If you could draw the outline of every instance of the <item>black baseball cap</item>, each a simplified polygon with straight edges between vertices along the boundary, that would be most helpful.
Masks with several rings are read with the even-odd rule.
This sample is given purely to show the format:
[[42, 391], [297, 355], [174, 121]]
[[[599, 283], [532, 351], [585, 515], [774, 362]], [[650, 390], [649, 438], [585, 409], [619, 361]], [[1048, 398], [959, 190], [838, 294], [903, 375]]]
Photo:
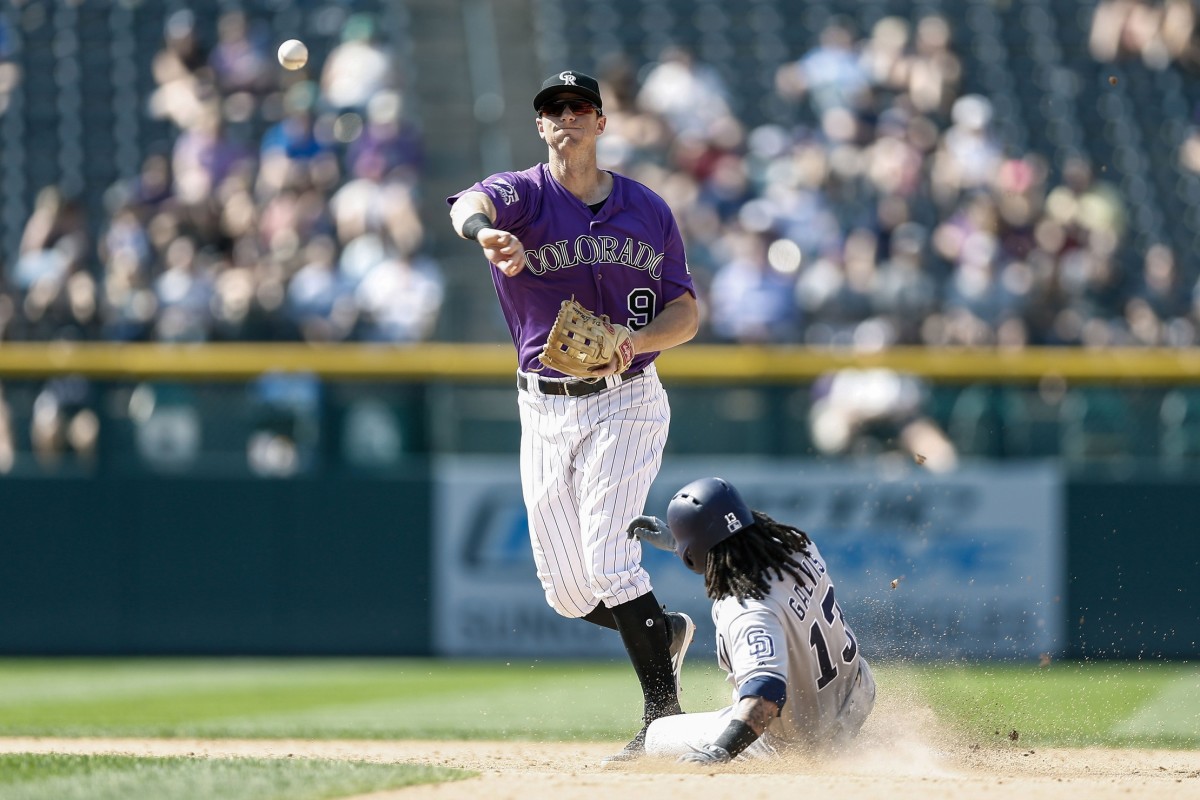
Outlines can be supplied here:
[[598, 82], [594, 77], [572, 70], [565, 70], [547, 78], [542, 84], [540, 89], [533, 101], [534, 111], [539, 111], [549, 100], [559, 94], [566, 93], [574, 93], [589, 100], [600, 109], [603, 105]]

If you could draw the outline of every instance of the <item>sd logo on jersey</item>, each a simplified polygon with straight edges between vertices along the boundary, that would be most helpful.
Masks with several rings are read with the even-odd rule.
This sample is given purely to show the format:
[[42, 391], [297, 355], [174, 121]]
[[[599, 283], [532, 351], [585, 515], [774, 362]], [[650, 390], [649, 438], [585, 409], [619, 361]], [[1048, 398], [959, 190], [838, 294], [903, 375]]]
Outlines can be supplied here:
[[746, 642], [749, 647], [751, 657], [755, 659], [758, 666], [764, 666], [767, 661], [775, 656], [775, 646], [772, 638], [765, 628], [759, 627], [754, 627], [746, 630]]

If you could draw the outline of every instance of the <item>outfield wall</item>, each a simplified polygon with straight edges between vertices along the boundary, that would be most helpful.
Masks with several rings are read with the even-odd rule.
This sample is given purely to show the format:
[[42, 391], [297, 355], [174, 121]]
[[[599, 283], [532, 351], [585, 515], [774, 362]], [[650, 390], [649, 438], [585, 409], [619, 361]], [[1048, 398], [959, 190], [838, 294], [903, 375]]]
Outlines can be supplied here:
[[[583, 655], [612, 652], [614, 641], [555, 617], [538, 598], [515, 480], [518, 427], [509, 345], [338, 348], [295, 345], [89, 345], [4, 343], [0, 368], [16, 460], [0, 482], [0, 653], [427, 654], [434, 653]], [[665, 354], [662, 361], [674, 412], [663, 472], [650, 505], [661, 509], [670, 490], [699, 474], [730, 473], [764, 508], [817, 534], [864, 636], [877, 643], [881, 655], [928, 657], [1192, 657], [1200, 653], [1200, 539], [1194, 532], [1200, 471], [1200, 354], [1195, 350], [1117, 350], [943, 351], [913, 348], [874, 353], [796, 348], [736, 348], [695, 345]], [[927, 381], [926, 414], [946, 431], [964, 459], [961, 472], [939, 480], [911, 465], [899, 476], [817, 457], [807, 424], [820, 377], [843, 368], [889, 368]], [[50, 464], [32, 451], [33, 412], [63, 377], [83, 384], [55, 401], [96, 414], [100, 444], [91, 455], [62, 453]], [[930, 529], [903, 483], [975, 496], [982, 515], [939, 516]], [[661, 553], [647, 556], [665, 599], [705, 614], [697, 586]], [[832, 524], [840, 514], [876, 507], [897, 511], [851, 529]], [[993, 558], [987, 594], [979, 587], [978, 556]], [[838, 506], [803, 505], [803, 497], [852, 498]], [[980, 551], [950, 547], [959, 531]], [[921, 544], [921, 530], [937, 532], [935, 545]], [[290, 450], [279, 460], [274, 446], [285, 439]]]
[[[0, 563], [0, 654], [430, 654], [556, 656], [615, 654], [615, 640], [561, 619], [542, 604], [528, 554], [512, 462], [501, 457], [416, 468], [407, 476], [269, 480], [174, 478], [141, 479], [10, 479], [0, 481], [4, 547]], [[881, 657], [1032, 657], [1038, 654], [1101, 658], [1195, 657], [1200, 650], [1200, 595], [1194, 582], [1200, 556], [1194, 524], [1195, 486], [1152, 474], [1115, 481], [1063, 476], [1047, 465], [984, 466], [944, 480], [919, 479], [934, 515], [913, 514], [904, 481], [880, 484], [879, 475], [754, 461], [720, 466], [746, 483], [753, 501], [784, 519], [810, 519], [865, 647]], [[698, 582], [655, 551], [647, 556], [663, 598], [706, 617]], [[704, 459], [667, 464], [650, 506], [663, 506], [673, 484], [695, 475]], [[837, 515], [851, 514], [838, 531]]]
[[[798, 524], [811, 534], [830, 567], [840, 602], [865, 649], [887, 658], [1037, 658], [1040, 653], [1061, 651], [1064, 643], [1062, 473], [1052, 462], [977, 464], [942, 477], [902, 463], [868, 469], [803, 460], [669, 458], [653, 487], [648, 510], [662, 516], [673, 490], [714, 470], [740, 487], [748, 503], [780, 520]], [[439, 460], [435, 468], [435, 517], [443, 523], [435, 542], [434, 651], [448, 655], [618, 655], [620, 640], [593, 626], [565, 623], [548, 610], [535, 576], [518, 479], [504, 458], [465, 457]], [[697, 650], [715, 654], [714, 633], [702, 581], [669, 553], [642, 548], [659, 601], [691, 614], [698, 624]]]
[[0, 481], [0, 506], [3, 510], [3, 552], [0, 556], [0, 654], [421, 654], [429, 650], [429, 481], [424, 469], [407, 477], [269, 481], [217, 479], [11, 479]]

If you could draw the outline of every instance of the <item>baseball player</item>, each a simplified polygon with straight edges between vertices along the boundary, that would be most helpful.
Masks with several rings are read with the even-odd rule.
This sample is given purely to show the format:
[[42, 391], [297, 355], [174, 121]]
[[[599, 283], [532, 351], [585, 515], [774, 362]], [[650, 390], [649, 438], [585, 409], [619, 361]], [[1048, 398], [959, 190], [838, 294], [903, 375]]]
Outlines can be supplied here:
[[702, 764], [724, 763], [738, 757], [764, 757], [795, 747], [809, 750], [836, 749], [856, 735], [875, 704], [875, 682], [836, 597], [828, 569], [815, 544], [804, 532], [748, 508], [734, 487], [720, 478], [703, 478], [681, 488], [668, 504], [667, 521], [648, 516], [636, 517], [627, 527], [630, 536], [675, 552], [690, 570], [704, 575], [717, 635], [718, 662], [734, 687], [733, 705], [714, 712], [684, 714], [658, 719], [649, 726], [644, 744], [648, 755], [677, 756], [680, 761]]
[[[491, 277], [518, 356], [517, 387], [522, 429], [520, 471], [537, 573], [547, 601], [557, 613], [619, 631], [644, 694], [643, 728], [612, 760], [629, 760], [643, 754], [645, 725], [662, 716], [679, 713], [678, 674], [695, 629], [687, 615], [663, 612], [641, 563], [641, 543], [624, 535], [624, 522], [640, 513], [661, 463], [670, 417], [669, 403], [653, 363], [659, 352], [692, 339], [698, 327], [697, 303], [678, 227], [665, 201], [640, 183], [597, 166], [596, 142], [607, 126], [599, 84], [593, 77], [569, 69], [546, 78], [533, 100], [536, 130], [548, 147], [548, 161], [522, 171], [496, 173], [448, 199], [452, 226], [461, 237], [477, 242], [490, 263]], [[579, 379], [546, 368], [538, 359], [563, 301], [572, 298], [628, 330], [631, 348], [592, 369], [592, 377]]]

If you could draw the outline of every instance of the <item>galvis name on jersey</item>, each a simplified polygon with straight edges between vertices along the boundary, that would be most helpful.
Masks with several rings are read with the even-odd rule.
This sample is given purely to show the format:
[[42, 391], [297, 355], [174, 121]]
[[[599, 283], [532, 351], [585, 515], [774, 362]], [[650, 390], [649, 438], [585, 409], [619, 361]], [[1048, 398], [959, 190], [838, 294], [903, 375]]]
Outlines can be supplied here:
[[573, 240], [560, 240], [540, 247], [534, 250], [526, 250], [527, 266], [533, 274], [537, 275], [585, 264], [607, 263], [618, 264], [647, 272], [655, 281], [662, 277], [661, 265], [666, 253], [656, 252], [651, 245], [627, 237], [622, 241], [616, 237], [581, 235]]

